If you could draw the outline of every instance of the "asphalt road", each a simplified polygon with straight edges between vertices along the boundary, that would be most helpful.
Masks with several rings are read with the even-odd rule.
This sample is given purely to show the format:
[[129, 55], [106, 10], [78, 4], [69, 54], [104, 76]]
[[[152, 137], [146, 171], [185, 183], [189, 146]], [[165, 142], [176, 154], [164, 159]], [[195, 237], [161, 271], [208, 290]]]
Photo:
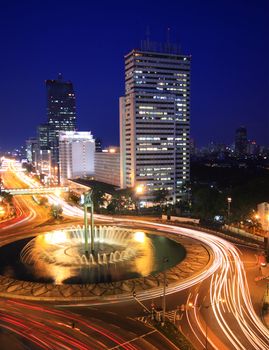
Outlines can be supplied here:
[[[165, 350], [169, 349], [173, 350], [177, 348], [153, 328], [133, 318], [103, 310], [97, 312], [86, 307], [71, 308], [72, 312], [66, 309], [56, 309], [53, 304], [47, 305], [40, 303], [29, 303], [8, 299], [0, 301], [0, 330], [1, 350], [42, 349], [125, 349]], [[50, 218], [48, 209], [38, 205], [30, 196], [16, 196], [14, 200], [18, 213], [17, 218], [5, 223], [1, 228], [0, 244], [5, 244], [17, 239], [54, 229], [54, 225], [47, 224]], [[24, 188], [30, 186], [22, 180], [26, 177], [11, 164], [10, 169], [2, 175], [6, 188]], [[65, 216], [64, 220], [57, 224], [57, 229], [77, 223], [81, 223], [82, 219], [76, 216], [70, 220], [70, 212], [71, 208], [67, 208], [69, 216]]]
[[[257, 349], [269, 349], [269, 331], [261, 322], [259, 315], [263, 285], [254, 282], [254, 278], [260, 273], [256, 259], [256, 251], [243, 247], [236, 247], [232, 244], [218, 237], [199, 231], [159, 224], [140, 220], [140, 226], [193, 237], [211, 248], [213, 259], [212, 264], [207, 270], [187, 281], [178, 285], [167, 287], [167, 310], [172, 319], [175, 315], [176, 324], [189, 339], [197, 349]], [[131, 296], [123, 302], [90, 305], [82, 302], [78, 305], [52, 306], [39, 305], [37, 310], [34, 303], [23, 305], [17, 303], [13, 311], [5, 306], [14, 303], [9, 299], [3, 306], [3, 312], [11, 316], [16, 311], [19, 318], [31, 328], [31, 322], [38, 322], [33, 334], [38, 336], [41, 343], [33, 346], [42, 346], [42, 342], [49, 342], [53, 349], [74, 349], [70, 342], [76, 342], [76, 348], [85, 346], [86, 349], [116, 349], [174, 349], [159, 333], [147, 326], [133, 319], [139, 316], [145, 316], [141, 306], [133, 300]], [[1, 232], [1, 243], [25, 235], [49, 228], [41, 225], [47, 220], [47, 215], [42, 208], [34, 203], [31, 198], [17, 197], [16, 204], [24, 216], [17, 223], [12, 223]], [[138, 299], [150, 308], [152, 301], [157, 305], [161, 305], [161, 288], [157, 291], [148, 291], [137, 295]], [[63, 203], [65, 215], [69, 217], [69, 222], [63, 222], [61, 226], [70, 224], [73, 215], [75, 223], [81, 220], [82, 211]], [[4, 182], [13, 185], [22, 186], [21, 180], [17, 180], [14, 172], [6, 172]], [[97, 219], [109, 222], [127, 224], [131, 219], [97, 216]], [[17, 334], [21, 341], [20, 346], [24, 343], [26, 350], [30, 340], [26, 337], [27, 332], [18, 333], [12, 328], [10, 334]], [[41, 324], [49, 328], [42, 332]], [[75, 326], [70, 326], [70, 322], [75, 322]]]

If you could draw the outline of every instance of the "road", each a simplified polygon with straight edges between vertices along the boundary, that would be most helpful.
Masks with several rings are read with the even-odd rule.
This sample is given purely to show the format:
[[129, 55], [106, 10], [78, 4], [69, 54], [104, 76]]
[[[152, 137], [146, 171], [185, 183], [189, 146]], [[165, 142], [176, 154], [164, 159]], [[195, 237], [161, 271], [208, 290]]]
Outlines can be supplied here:
[[[71, 312], [66, 309], [57, 309], [53, 306], [40, 303], [27, 303], [7, 299], [0, 302], [0, 326], [5, 336], [0, 337], [1, 343], [1, 349], [15, 350], [26, 349], [109, 349], [149, 350], [158, 349], [164, 350], [168, 349], [175, 350], [175, 346], [154, 329], [130, 317], [121, 316], [104, 310], [94, 314], [94, 310], [90, 311], [86, 308], [79, 308]], [[47, 209], [35, 203], [31, 196], [16, 196], [14, 200], [18, 213], [17, 219], [5, 223], [1, 230], [0, 243], [5, 244], [18, 238], [27, 237], [39, 232], [45, 232], [54, 228], [48, 224], [49, 214]], [[37, 187], [41, 185], [25, 175], [21, 168], [12, 162], [8, 167], [7, 171], [2, 174], [5, 187], [14, 188]], [[66, 203], [55, 195], [49, 195], [49, 201], [54, 202], [60, 202], [64, 210], [65, 218], [61, 224], [57, 225], [57, 229], [73, 224], [82, 223], [82, 210]]]
[[[248, 266], [249, 261], [255, 265], [255, 252], [246, 247], [239, 247], [223, 239], [198, 230], [194, 230], [158, 223], [139, 220], [134, 222], [141, 227], [168, 232], [194, 238], [210, 248], [213, 253], [213, 262], [209, 268], [191, 279], [179, 284], [167, 287], [167, 311], [175, 310], [178, 306], [183, 305], [182, 311], [177, 311], [177, 325], [190, 340], [197, 349], [264, 349], [269, 349], [269, 331], [262, 323], [257, 314], [259, 307], [257, 300], [254, 299], [256, 311], [253, 306], [253, 298], [255, 299], [255, 293], [250, 294], [249, 285], [253, 288], [253, 270]], [[132, 320], [137, 316], [143, 315], [140, 305], [134, 302], [131, 295], [126, 298], [109, 303], [91, 305], [84, 303], [58, 306], [58, 311], [68, 319], [70, 310], [80, 318], [75, 322], [87, 322], [120, 337], [120, 343], [109, 343], [98, 344], [104, 348], [118, 348], [137, 349], [170, 349], [170, 345], [159, 335], [147, 326]], [[46, 215], [39, 206], [34, 206], [32, 199], [18, 198], [16, 203], [25, 216], [21, 221], [16, 223], [16, 234], [13, 226], [6, 227], [5, 232], [0, 238], [6, 241], [14, 238], [14, 235], [25, 235], [27, 230], [36, 230], [36, 223], [40, 224], [46, 219]], [[137, 298], [150, 308], [151, 302], [161, 305], [162, 286], [158, 289], [138, 293]], [[61, 201], [66, 216], [78, 223], [84, 213], [79, 208], [73, 207], [51, 194], [50, 201]], [[23, 175], [23, 180], [17, 180], [13, 177], [22, 175], [14, 168], [5, 174], [5, 182], [11, 181], [14, 188], [14, 181], [19, 186], [23, 185], [15, 181], [28, 182], [28, 186], [34, 186], [32, 180]], [[118, 218], [96, 215], [97, 220], [124, 225], [130, 224], [130, 219]], [[100, 334], [91, 337], [99, 343]], [[17, 309], [23, 314], [22, 306], [17, 305]], [[47, 306], [51, 312], [56, 312], [56, 309]], [[32, 310], [27, 315], [29, 319], [32, 315]], [[82, 341], [79, 337], [74, 339]], [[81, 329], [86, 326], [78, 326]]]

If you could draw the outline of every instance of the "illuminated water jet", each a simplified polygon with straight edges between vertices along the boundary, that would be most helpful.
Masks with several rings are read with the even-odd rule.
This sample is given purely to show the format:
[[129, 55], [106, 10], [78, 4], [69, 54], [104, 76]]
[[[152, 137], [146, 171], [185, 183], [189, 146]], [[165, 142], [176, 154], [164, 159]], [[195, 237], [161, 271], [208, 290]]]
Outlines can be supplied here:
[[95, 243], [100, 249], [94, 254], [85, 254], [84, 249], [84, 227], [77, 226], [70, 229], [51, 232], [44, 235], [40, 235], [31, 240], [24, 248], [21, 253], [21, 260], [24, 264], [33, 265], [42, 261], [46, 264], [69, 267], [90, 266], [97, 265], [106, 265], [116, 263], [122, 261], [131, 259], [138, 255], [142, 241], [136, 240], [136, 233], [129, 230], [112, 226], [100, 226], [94, 228]]
[[[28, 281], [58, 284], [68, 284], [111, 283], [140, 277], [144, 277], [162, 271], [164, 267], [162, 262], [163, 256], [169, 256], [169, 262], [164, 268], [168, 268], [178, 263], [184, 256], [184, 248], [178, 243], [172, 240], [157, 234], [146, 233], [141, 230], [114, 226], [98, 226], [94, 227], [94, 251], [90, 250], [85, 252], [85, 231], [83, 226], [73, 226], [69, 229], [59, 230], [39, 235], [25, 243], [20, 247], [19, 254], [19, 260], [20, 268], [11, 269], [16, 274], [20, 274], [21, 278]], [[89, 237], [89, 246], [91, 243], [91, 238]]]

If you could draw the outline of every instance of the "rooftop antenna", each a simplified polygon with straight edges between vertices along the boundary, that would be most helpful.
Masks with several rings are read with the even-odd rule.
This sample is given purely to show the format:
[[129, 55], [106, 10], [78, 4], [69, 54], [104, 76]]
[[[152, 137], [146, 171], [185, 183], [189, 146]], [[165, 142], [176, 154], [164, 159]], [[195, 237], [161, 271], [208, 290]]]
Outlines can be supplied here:
[[167, 48], [168, 52], [172, 51], [170, 49], [171, 44], [170, 46], [170, 27], [167, 28], [167, 34], [166, 32], [167, 36], [166, 40]]
[[150, 49], [150, 31], [149, 24], [146, 28], [146, 38], [145, 45], [145, 49], [148, 50]]

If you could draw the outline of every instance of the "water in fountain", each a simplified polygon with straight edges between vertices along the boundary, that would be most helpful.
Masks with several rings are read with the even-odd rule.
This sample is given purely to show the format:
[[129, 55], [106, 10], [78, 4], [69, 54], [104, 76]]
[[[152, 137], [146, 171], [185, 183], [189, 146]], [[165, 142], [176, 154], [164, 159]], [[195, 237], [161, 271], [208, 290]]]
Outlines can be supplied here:
[[131, 259], [137, 255], [140, 246], [133, 239], [133, 232], [129, 230], [112, 226], [100, 226], [94, 228], [95, 246], [97, 247], [96, 254], [85, 254], [84, 237], [84, 227], [74, 226], [67, 230], [55, 231], [47, 234], [38, 236], [30, 241], [24, 248], [21, 253], [21, 261], [25, 264], [33, 265], [37, 262], [43, 261], [49, 264], [61, 266], [76, 266], [85, 265], [90, 266], [97, 265], [105, 265]]
[[184, 257], [184, 250], [179, 244], [163, 236], [142, 232], [138, 230], [119, 227], [107, 226], [95, 227], [95, 248], [94, 253], [85, 253], [84, 228], [79, 226], [74, 226], [69, 229], [61, 230], [40, 235], [28, 241], [24, 239], [0, 248], [0, 273], [10, 277], [33, 282], [41, 282], [59, 284], [109, 283], [119, 281], [131, 279], [159, 272], [164, 268], [162, 260], [164, 256], [169, 256], [169, 261], [165, 267], [173, 266]]

